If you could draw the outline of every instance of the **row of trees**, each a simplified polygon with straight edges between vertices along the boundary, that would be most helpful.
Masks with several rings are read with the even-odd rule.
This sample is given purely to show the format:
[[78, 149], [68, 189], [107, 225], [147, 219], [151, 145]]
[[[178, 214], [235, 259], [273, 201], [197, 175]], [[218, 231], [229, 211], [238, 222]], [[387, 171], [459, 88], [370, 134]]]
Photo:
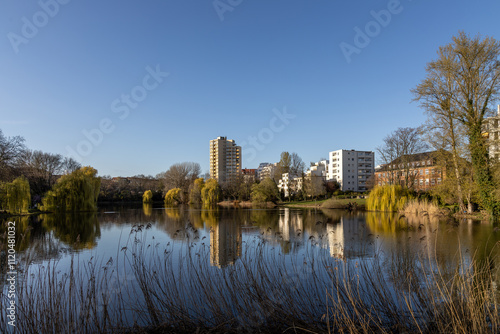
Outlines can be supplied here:
[[[408, 170], [411, 165], [404, 159], [409, 159], [411, 154], [419, 153], [430, 148], [436, 151], [436, 159], [447, 171], [447, 180], [440, 186], [435, 189], [434, 193], [449, 202], [458, 203], [461, 212], [472, 212], [474, 206], [478, 205], [489, 212], [492, 217], [498, 217], [500, 213], [500, 198], [497, 190], [500, 184], [498, 161], [489, 158], [488, 143], [483, 131], [486, 118], [493, 113], [495, 103], [500, 96], [500, 43], [493, 38], [471, 37], [461, 31], [449, 44], [439, 48], [437, 59], [429, 62], [426, 68], [426, 77], [412, 91], [415, 101], [419, 102], [426, 112], [428, 121], [420, 128], [400, 128], [385, 138], [383, 146], [377, 149], [383, 162], [388, 163], [397, 159]], [[411, 188], [412, 183], [411, 174], [406, 169], [403, 187]]]
[[42, 197], [47, 191], [51, 189], [60, 175], [69, 174], [79, 169], [82, 166], [72, 158], [66, 158], [59, 154], [48, 153], [37, 150], [30, 150], [24, 145], [25, 139], [19, 136], [9, 137], [4, 135], [0, 128], [0, 183], [9, 183], [22, 175], [29, 182], [30, 194], [34, 203], [40, 203]]
[[260, 181], [251, 176], [239, 175], [219, 184], [216, 180], [210, 179], [207, 174], [200, 178], [200, 166], [192, 162], [186, 162], [174, 164], [165, 172], [157, 175], [157, 179], [165, 194], [164, 201], [169, 205], [185, 203], [210, 205], [225, 200], [233, 201], [274, 202], [284, 199], [284, 194], [279, 192], [277, 185], [283, 173], [288, 173], [293, 176], [301, 179], [302, 189], [294, 193], [293, 197], [297, 199], [314, 198], [338, 191], [339, 187], [335, 182], [325, 182], [323, 177], [305, 177], [305, 164], [297, 153], [282, 152], [272, 177]]

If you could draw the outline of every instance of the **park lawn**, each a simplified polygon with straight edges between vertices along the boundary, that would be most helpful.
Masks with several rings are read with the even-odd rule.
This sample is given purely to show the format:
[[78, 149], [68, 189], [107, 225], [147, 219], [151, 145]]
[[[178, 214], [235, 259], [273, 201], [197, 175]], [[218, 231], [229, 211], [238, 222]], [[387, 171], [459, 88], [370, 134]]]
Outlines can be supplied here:
[[337, 199], [333, 198], [326, 201], [322, 204], [322, 208], [327, 209], [339, 209], [346, 208], [349, 203], [354, 203], [359, 207], [357, 208], [364, 209], [366, 206], [366, 199], [362, 198], [362, 199], [355, 198], [351, 199]]
[[320, 207], [323, 203], [327, 201], [327, 200], [322, 199], [324, 200], [319, 200], [313, 201], [315, 200], [300, 201], [282, 202], [281, 201], [280, 206], [291, 207]]

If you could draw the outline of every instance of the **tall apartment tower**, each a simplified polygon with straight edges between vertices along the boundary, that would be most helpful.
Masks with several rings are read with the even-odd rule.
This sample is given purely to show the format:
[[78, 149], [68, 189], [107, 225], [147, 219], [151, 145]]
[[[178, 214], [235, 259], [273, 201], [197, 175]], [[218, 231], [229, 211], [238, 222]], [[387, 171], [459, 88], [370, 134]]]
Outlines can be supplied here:
[[329, 163], [327, 176], [327, 180], [333, 180], [339, 183], [342, 191], [349, 191], [362, 192], [367, 190], [366, 182], [370, 176], [374, 175], [374, 152], [368, 151], [342, 150], [329, 152]]
[[230, 180], [241, 173], [242, 160], [241, 159], [241, 147], [236, 145], [235, 140], [228, 140], [227, 137], [218, 137], [218, 138], [210, 141], [210, 177], [217, 180], [220, 184]]

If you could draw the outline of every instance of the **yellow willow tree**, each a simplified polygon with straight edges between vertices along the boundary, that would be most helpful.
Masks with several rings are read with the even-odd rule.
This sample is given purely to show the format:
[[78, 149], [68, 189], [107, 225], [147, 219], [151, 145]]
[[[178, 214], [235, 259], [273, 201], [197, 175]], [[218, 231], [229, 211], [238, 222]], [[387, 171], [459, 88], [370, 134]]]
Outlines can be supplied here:
[[164, 201], [166, 205], [176, 205], [180, 203], [180, 198], [182, 190], [179, 188], [173, 188], [175, 189], [171, 189], [166, 193]]
[[386, 185], [375, 187], [370, 193], [367, 202], [367, 210], [372, 211], [395, 212], [402, 211], [407, 203], [409, 199], [413, 198], [410, 191], [406, 188], [404, 188], [399, 185]]
[[194, 181], [194, 183], [190, 186], [189, 191], [189, 203], [192, 204], [197, 204], [202, 203], [202, 201], [201, 192], [205, 185], [204, 179], [203, 178], [199, 178]]
[[9, 183], [5, 183], [0, 185], [0, 207], [8, 212], [12, 214], [16, 214], [27, 213], [31, 200], [30, 192], [30, 188], [28, 180], [23, 176], [22, 176]]
[[83, 167], [75, 171], [70, 174], [64, 175], [58, 180], [51, 190], [47, 192], [46, 196], [42, 200], [42, 206], [39, 208], [43, 211], [61, 212], [78, 211], [93, 211], [97, 210], [97, 201], [100, 189], [101, 179], [97, 176], [97, 170], [89, 166]]
[[152, 203], [153, 199], [153, 195], [151, 190], [146, 190], [143, 195], [143, 203]]
[[220, 201], [222, 197], [222, 193], [221, 188], [217, 181], [214, 179], [209, 179], [205, 184], [205, 185], [201, 191], [201, 194], [203, 205], [207, 206], [211, 206], [215, 205]]

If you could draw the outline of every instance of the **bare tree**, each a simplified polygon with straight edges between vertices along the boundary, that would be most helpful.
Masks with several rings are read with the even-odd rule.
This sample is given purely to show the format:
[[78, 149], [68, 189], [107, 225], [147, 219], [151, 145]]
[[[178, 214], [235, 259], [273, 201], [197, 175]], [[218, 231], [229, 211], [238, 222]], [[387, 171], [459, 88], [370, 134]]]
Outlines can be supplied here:
[[[481, 203], [485, 209], [489, 210], [491, 215], [495, 217], [500, 214], [500, 206], [494, 195], [495, 186], [492, 178], [486, 144], [482, 136], [482, 129], [484, 120], [491, 112], [493, 103], [499, 98], [500, 88], [500, 43], [492, 38], [482, 38], [478, 36], [471, 38], [461, 31], [458, 36], [454, 37], [452, 43], [440, 48], [438, 54], [438, 59], [429, 63], [427, 70], [427, 78], [423, 81], [421, 89], [417, 88], [417, 97], [427, 102], [431, 102], [429, 107], [449, 111], [453, 119], [457, 120], [465, 126], [471, 158], [474, 179], [478, 186]], [[435, 104], [443, 99], [444, 105]], [[434, 89], [423, 89], [430, 87]]]
[[177, 163], [171, 166], [165, 173], [159, 174], [159, 177], [162, 179], [165, 191], [175, 188], [179, 188], [183, 190], [183, 192], [187, 193], [190, 185], [194, 180], [198, 178], [201, 172], [200, 164], [192, 162], [184, 162], [182, 163]]
[[305, 164], [298, 154], [294, 152], [291, 155], [290, 173], [297, 176], [303, 176], [303, 175], [305, 168]]
[[61, 171], [65, 174], [69, 174], [81, 168], [82, 167], [81, 164], [72, 158], [70, 158], [66, 157], [62, 162], [61, 167]]
[[[425, 109], [428, 117], [424, 130], [426, 141], [435, 149], [439, 152], [451, 152], [451, 157], [452, 168], [454, 172], [452, 177], [456, 195], [461, 213], [467, 210], [472, 211], [471, 199], [472, 193], [472, 187], [465, 187], [469, 190], [464, 197], [464, 182], [473, 180], [469, 177], [463, 177], [462, 173], [464, 158], [468, 151], [466, 146], [465, 137], [466, 131], [464, 125], [457, 120], [457, 105], [454, 104], [452, 96], [457, 89], [458, 83], [454, 81], [453, 77], [447, 69], [453, 67], [453, 51], [449, 48], [441, 48], [438, 53], [441, 61], [428, 63], [426, 70], [429, 76], [421, 82], [416, 88], [412, 90], [416, 100], [421, 102], [421, 106]], [[450, 154], [446, 154], [438, 159], [448, 167], [448, 159]], [[468, 205], [463, 202], [466, 197]]]
[[297, 153], [290, 153], [285, 151], [281, 153], [279, 162], [274, 175], [274, 179], [277, 184], [282, 177], [283, 174], [287, 173], [289, 174], [287, 187], [291, 193], [294, 184], [293, 177], [304, 177], [305, 164]]
[[421, 139], [421, 127], [415, 128], [408, 127], [404, 128], [400, 128], [384, 138], [384, 144], [376, 149], [385, 165], [385, 169], [388, 176], [389, 184], [396, 184], [398, 183], [405, 187], [409, 188], [413, 187], [415, 175], [411, 173], [411, 169], [412, 155], [423, 152], [428, 148], [426, 143]]
[[62, 173], [63, 159], [61, 155], [57, 154], [46, 153], [38, 150], [36, 151], [26, 150], [18, 157], [17, 167], [21, 173], [27, 177], [30, 183], [30, 186], [35, 194], [41, 195], [52, 187], [56, 180], [58, 175]]
[[291, 165], [292, 164], [291, 157], [290, 153], [285, 151], [281, 153], [279, 162], [278, 163], [274, 176], [274, 180], [277, 182], [282, 178], [282, 174], [291, 172], [290, 171]]
[[25, 139], [19, 136], [9, 137], [5, 136], [0, 128], [0, 181], [9, 181], [13, 173], [13, 169], [16, 164], [18, 159], [26, 149], [24, 143]]

